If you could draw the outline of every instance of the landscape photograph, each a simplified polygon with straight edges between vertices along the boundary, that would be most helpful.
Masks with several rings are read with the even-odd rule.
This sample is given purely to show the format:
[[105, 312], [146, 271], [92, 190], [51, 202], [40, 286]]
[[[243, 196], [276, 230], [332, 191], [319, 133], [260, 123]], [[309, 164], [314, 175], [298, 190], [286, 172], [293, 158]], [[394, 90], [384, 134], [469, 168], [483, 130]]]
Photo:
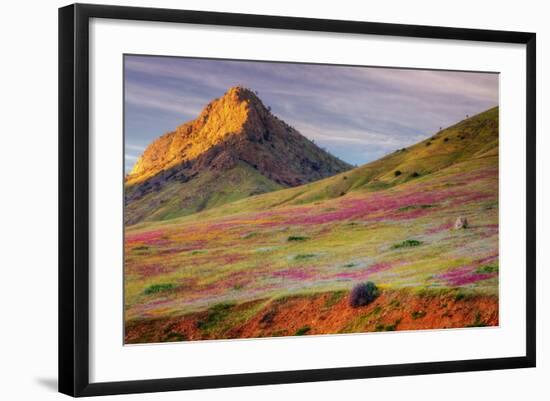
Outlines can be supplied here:
[[497, 73], [155, 56], [124, 55], [124, 344], [351, 334], [434, 329], [478, 329], [499, 326], [499, 77]]

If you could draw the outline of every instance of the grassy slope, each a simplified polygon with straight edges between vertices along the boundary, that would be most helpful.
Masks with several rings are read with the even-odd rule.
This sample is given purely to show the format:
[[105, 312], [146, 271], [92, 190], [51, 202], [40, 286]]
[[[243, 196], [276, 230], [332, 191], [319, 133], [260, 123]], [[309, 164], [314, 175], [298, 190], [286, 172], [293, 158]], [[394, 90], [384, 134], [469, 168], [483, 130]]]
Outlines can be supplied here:
[[[258, 299], [271, 300], [298, 294], [314, 294], [329, 291], [348, 291], [357, 281], [373, 280], [385, 291], [408, 289], [450, 291], [460, 288], [485, 296], [498, 295], [498, 110], [494, 109], [439, 132], [426, 146], [426, 141], [344, 174], [300, 187], [257, 196], [179, 219], [135, 225], [127, 229], [125, 245], [126, 322], [175, 317], [222, 306], [226, 303], [241, 305]], [[451, 230], [457, 216], [467, 216], [471, 226], [468, 230]], [[239, 318], [246, 320], [259, 311], [244, 308]], [[417, 246], [401, 247], [408, 240], [419, 241]], [[397, 168], [403, 172], [397, 178], [394, 173]], [[416, 170], [420, 177], [409, 177]]]
[[[498, 154], [498, 108], [495, 107], [440, 131], [434, 136], [408, 148], [401, 149], [378, 160], [350, 171], [305, 185], [266, 194], [231, 204], [224, 208], [216, 209], [204, 214], [203, 217], [225, 215], [245, 211], [261, 210], [277, 206], [302, 204], [339, 197], [351, 191], [365, 190], [374, 191], [389, 188], [410, 181], [414, 172], [418, 173], [421, 177], [459, 162], [489, 154]], [[401, 171], [401, 176], [394, 176], [397, 170]]]
[[[165, 220], [194, 213], [219, 206], [257, 194], [279, 190], [282, 186], [270, 180], [245, 163], [241, 163], [230, 170], [221, 172], [207, 170], [194, 179], [184, 183], [173, 181], [157, 192], [150, 193], [140, 199], [133, 201], [126, 206], [125, 211], [128, 220], [133, 221], [141, 220], [146, 221], [152, 221]], [[150, 212], [152, 205], [156, 209], [154, 213]]]

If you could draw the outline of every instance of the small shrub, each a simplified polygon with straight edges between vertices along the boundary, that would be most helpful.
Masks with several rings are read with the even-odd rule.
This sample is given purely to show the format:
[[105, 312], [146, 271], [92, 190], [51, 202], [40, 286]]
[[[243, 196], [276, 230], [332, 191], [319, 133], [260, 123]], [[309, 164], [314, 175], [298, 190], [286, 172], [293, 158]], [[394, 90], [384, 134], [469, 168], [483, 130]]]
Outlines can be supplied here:
[[145, 245], [139, 245], [141, 246], [134, 247], [133, 250], [136, 251], [145, 251], [149, 249], [149, 247]]
[[385, 326], [385, 331], [395, 331], [397, 326], [395, 323], [394, 324], [390, 324]]
[[427, 143], [426, 141], [426, 146], [430, 146], [431, 144], [431, 143], [429, 140]]
[[274, 322], [274, 318], [276, 314], [276, 311], [272, 310], [271, 310], [264, 314], [260, 320], [260, 323], [264, 325], [264, 326], [268, 326], [272, 324]]
[[444, 138], [444, 142], [448, 142], [449, 140], [448, 136], [447, 138]]
[[170, 332], [165, 336], [164, 341], [170, 342], [187, 341], [188, 339], [185, 335], [177, 332]]
[[401, 175], [403, 173], [399, 170], [396, 170], [394, 173], [395, 177], [397, 177]]
[[294, 256], [294, 260], [303, 260], [313, 258], [317, 256], [316, 254], [298, 254]]
[[420, 209], [425, 209], [434, 207], [436, 205], [428, 204], [422, 204], [420, 205], [410, 205], [402, 207], [399, 208], [398, 211], [406, 211]]
[[233, 303], [219, 303], [210, 308], [205, 319], [197, 321], [196, 325], [198, 329], [203, 331], [207, 331], [213, 328], [218, 324], [227, 318], [235, 304]]
[[344, 264], [343, 267], [350, 268], [357, 266], [355, 263], [346, 263], [348, 264]]
[[393, 324], [386, 324], [388, 325], [381, 324], [377, 324], [375, 328], [375, 331], [379, 332], [384, 331], [394, 331], [396, 330], [398, 325], [401, 323], [401, 319], [397, 319]]
[[303, 236], [289, 236], [287, 239], [287, 241], [291, 242], [294, 241], [305, 241], [309, 239], [309, 237]]
[[325, 301], [324, 308], [330, 308], [340, 301], [345, 294], [345, 291], [334, 291], [336, 292], [331, 293], [330, 297]]
[[380, 314], [382, 311], [382, 310], [381, 306], [376, 306], [371, 312], [369, 315], [375, 316]]
[[457, 301], [459, 301], [465, 299], [466, 295], [462, 292], [457, 292], [454, 296], [454, 300]]
[[307, 334], [311, 329], [309, 326], [303, 326], [296, 331], [294, 335], [297, 336], [299, 336]]
[[253, 238], [259, 234], [256, 232], [250, 232], [242, 236], [243, 239], [248, 239]]
[[422, 317], [426, 316], [426, 312], [424, 311], [413, 311], [411, 314], [412, 319], [416, 320], [417, 319], [424, 318]]
[[481, 320], [481, 315], [479, 311], [478, 311], [475, 316], [474, 322], [473, 323], [466, 326], [467, 327], [471, 328], [474, 327], [486, 327], [487, 325], [486, 323]]
[[395, 300], [392, 300], [389, 304], [391, 307], [398, 308], [401, 304], [399, 300], [393, 299]]
[[396, 249], [413, 247], [420, 246], [423, 242], [416, 240], [412, 239], [408, 239], [400, 243], [394, 244], [392, 247], [392, 249]]
[[175, 286], [175, 285], [171, 283], [167, 283], [163, 284], [154, 284], [148, 287], [144, 290], [144, 294], [148, 295], [166, 291], [170, 290], [176, 287]]
[[499, 267], [496, 265], [486, 265], [479, 267], [476, 271], [476, 273], [483, 274], [487, 274], [494, 273], [499, 271]]
[[410, 177], [415, 178], [419, 177], [420, 175], [419, 173], [415, 171], [416, 172], [413, 172], [410, 176]]
[[373, 301], [379, 296], [380, 292], [377, 286], [373, 282], [369, 281], [369, 282], [357, 284], [352, 290], [350, 296], [350, 306], [355, 308], [367, 305]]
[[377, 324], [375, 327], [375, 331], [380, 332], [380, 331], [384, 331], [385, 327], [385, 325], [383, 324]]

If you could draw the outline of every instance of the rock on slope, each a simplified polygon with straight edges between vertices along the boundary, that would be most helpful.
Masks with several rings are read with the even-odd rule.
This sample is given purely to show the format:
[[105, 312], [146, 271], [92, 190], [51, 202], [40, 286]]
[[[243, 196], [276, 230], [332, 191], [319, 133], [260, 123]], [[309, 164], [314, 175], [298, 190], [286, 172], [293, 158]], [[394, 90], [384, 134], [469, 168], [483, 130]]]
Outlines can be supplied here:
[[240, 87], [232, 87], [220, 98], [209, 103], [196, 119], [179, 126], [175, 131], [165, 134], [148, 146], [126, 178], [125, 185], [125, 224], [134, 224], [141, 221], [160, 220], [188, 214], [249, 196], [304, 184], [348, 170], [352, 167], [325, 151], [273, 114], [251, 90]]

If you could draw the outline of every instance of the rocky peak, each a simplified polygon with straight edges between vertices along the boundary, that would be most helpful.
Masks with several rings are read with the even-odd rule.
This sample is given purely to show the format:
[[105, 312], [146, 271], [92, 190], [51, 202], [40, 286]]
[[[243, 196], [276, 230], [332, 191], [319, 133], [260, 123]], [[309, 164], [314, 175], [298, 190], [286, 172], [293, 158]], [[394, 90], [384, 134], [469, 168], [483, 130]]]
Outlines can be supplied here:
[[174, 169], [186, 169], [185, 176], [193, 175], [205, 169], [226, 170], [232, 168], [238, 163], [245, 163], [257, 170], [263, 175], [281, 185], [288, 186], [295, 186], [347, 170], [350, 166], [319, 148], [293, 128], [272, 114], [269, 108], [265, 106], [255, 92], [242, 86], [231, 87], [222, 97], [213, 100], [204, 108], [196, 119], [177, 127], [175, 131], [165, 134], [150, 144], [138, 160], [130, 174], [126, 178], [126, 184], [131, 185], [142, 183], [160, 174], [172, 174]]

